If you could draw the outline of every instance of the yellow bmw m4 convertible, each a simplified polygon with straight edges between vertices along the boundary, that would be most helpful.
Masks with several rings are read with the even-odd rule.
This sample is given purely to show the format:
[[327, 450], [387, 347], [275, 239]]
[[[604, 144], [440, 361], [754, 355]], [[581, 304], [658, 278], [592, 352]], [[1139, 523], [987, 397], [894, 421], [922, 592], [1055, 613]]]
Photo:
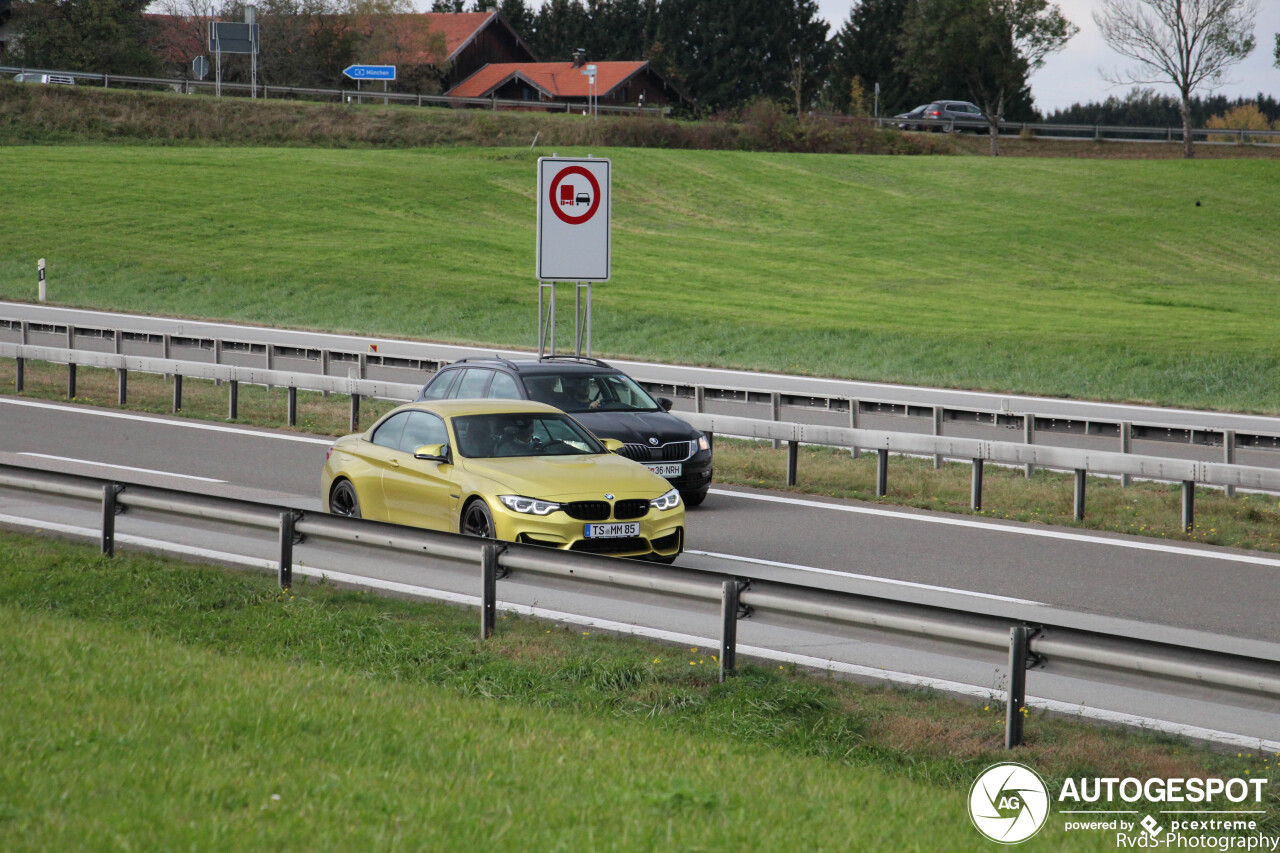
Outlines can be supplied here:
[[683, 551], [685, 514], [678, 490], [646, 467], [618, 455], [567, 414], [547, 404], [513, 400], [460, 400], [411, 403], [389, 412], [364, 433], [341, 437], [329, 448], [322, 476], [322, 501], [331, 513], [562, 549], [671, 562]]

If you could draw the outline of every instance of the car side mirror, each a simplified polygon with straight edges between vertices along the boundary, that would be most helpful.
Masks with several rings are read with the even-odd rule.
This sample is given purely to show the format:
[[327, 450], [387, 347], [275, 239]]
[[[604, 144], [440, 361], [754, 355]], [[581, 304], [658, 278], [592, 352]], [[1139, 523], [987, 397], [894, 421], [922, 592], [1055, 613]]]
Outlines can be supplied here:
[[663, 410], [669, 412], [672, 408], [674, 404], [672, 399], [664, 397], [658, 397], [657, 401]]
[[420, 460], [441, 462], [446, 463], [450, 461], [449, 449], [447, 444], [434, 444], [432, 445], [425, 445], [417, 447], [414, 452], [414, 458]]
[[601, 439], [601, 442], [610, 453], [617, 453], [623, 449], [625, 445], [621, 440], [610, 438]]

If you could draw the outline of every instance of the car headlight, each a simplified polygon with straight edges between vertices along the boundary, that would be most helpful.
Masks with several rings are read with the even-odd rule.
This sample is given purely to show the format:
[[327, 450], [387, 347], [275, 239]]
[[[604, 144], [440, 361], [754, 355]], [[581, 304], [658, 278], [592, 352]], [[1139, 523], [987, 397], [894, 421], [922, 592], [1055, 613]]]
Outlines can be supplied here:
[[672, 489], [662, 496], [650, 501], [651, 507], [660, 510], [666, 510], [676, 508], [680, 503], [680, 495], [678, 490]]
[[541, 516], [545, 516], [560, 509], [560, 504], [527, 497], [512, 495], [503, 495], [498, 497], [506, 507], [516, 512]]
[[699, 451], [706, 451], [710, 449], [710, 443], [708, 439], [705, 435], [700, 435], [697, 440], [697, 446]]

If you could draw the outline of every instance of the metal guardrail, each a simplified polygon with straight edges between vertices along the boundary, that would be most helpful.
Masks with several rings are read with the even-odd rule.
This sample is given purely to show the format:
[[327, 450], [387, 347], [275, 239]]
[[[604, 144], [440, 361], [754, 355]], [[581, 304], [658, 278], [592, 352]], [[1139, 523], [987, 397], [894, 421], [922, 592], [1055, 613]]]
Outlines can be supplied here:
[[101, 550], [104, 555], [114, 555], [116, 515], [131, 508], [278, 531], [278, 584], [292, 586], [293, 547], [303, 541], [336, 542], [430, 557], [437, 561], [476, 566], [482, 577], [481, 635], [487, 638], [493, 631], [497, 580], [517, 574], [547, 575], [624, 589], [638, 589], [721, 606], [721, 679], [732, 675], [736, 660], [736, 622], [753, 613], [782, 615], [887, 632], [975, 650], [985, 658], [1008, 653], [1013, 678], [1009, 679], [1006, 744], [1020, 745], [1026, 668], [1052, 670], [1061, 665], [1086, 668], [1097, 678], [1116, 672], [1280, 699], [1280, 645], [1221, 637], [1195, 644], [1148, 639], [1139, 634], [1156, 628], [1129, 622], [1114, 632], [1080, 629], [1069, 624], [1031, 623], [1017, 614], [978, 613], [887, 595], [839, 592], [818, 587], [689, 568], [677, 568], [574, 552], [474, 539], [465, 536], [299, 510], [288, 507], [75, 475], [56, 474], [24, 466], [0, 463], [0, 487], [101, 502]]
[[[335, 100], [339, 103], [390, 102], [402, 105], [520, 110], [569, 113], [587, 108], [585, 104], [565, 101], [532, 101], [492, 98], [473, 98], [413, 93], [382, 92], [366, 89], [299, 87], [258, 85], [256, 90], [249, 84], [224, 82], [220, 85], [224, 92], [265, 99], [285, 97], [315, 100]], [[111, 85], [133, 87], [162, 88], [185, 94], [212, 93], [218, 88], [216, 82], [179, 78], [159, 78], [66, 71], [51, 71], [46, 69], [0, 66], [0, 74], [35, 73], [50, 73], [110, 89]], [[666, 116], [666, 109], [657, 107], [632, 107], [602, 104], [597, 111], [609, 114], [660, 117]]]
[[[1115, 451], [1035, 444], [1036, 426], [1043, 420], [1072, 422], [1064, 418], [1044, 419], [1030, 413], [980, 412], [995, 428], [1003, 418], [1021, 421], [1023, 442], [942, 436], [946, 407], [931, 408], [932, 434], [857, 428], [861, 410], [885, 407], [910, 413], [912, 405], [848, 399], [842, 417], [850, 427], [781, 421], [785, 395], [717, 386], [680, 387], [644, 382], [648, 389], [692, 396], [695, 411], [680, 414], [696, 427], [710, 433], [764, 439], [788, 445], [787, 485], [797, 484], [800, 443], [878, 452], [876, 496], [887, 495], [889, 453], [933, 456], [938, 466], [945, 458], [972, 461], [971, 508], [982, 508], [984, 463], [1064, 470], [1075, 473], [1074, 514], [1078, 521], [1085, 516], [1087, 474], [1168, 481], [1182, 483], [1182, 527], [1194, 528], [1194, 486], [1224, 487], [1230, 495], [1238, 488], [1280, 493], [1280, 468], [1235, 463], [1236, 444], [1241, 437], [1253, 448], [1280, 448], [1280, 436], [1239, 436], [1233, 430], [1199, 430], [1169, 425], [1137, 424], [1136, 430], [1187, 436], [1222, 442], [1222, 463], [1131, 452], [1135, 424], [1115, 425]], [[16, 390], [23, 391], [25, 359], [68, 364], [68, 398], [74, 398], [78, 364], [118, 371], [118, 403], [125, 405], [129, 370], [174, 376], [174, 412], [181, 408], [183, 376], [228, 382], [228, 417], [238, 417], [238, 384], [244, 382], [288, 389], [288, 423], [295, 426], [298, 389], [351, 395], [350, 430], [358, 430], [362, 396], [402, 401], [413, 400], [426, 377], [451, 359], [406, 359], [370, 354], [126, 332], [120, 329], [97, 330], [74, 326], [51, 327], [20, 321], [20, 340], [35, 334], [63, 339], [70, 345], [94, 339], [111, 347], [112, 352], [0, 342], [0, 357], [17, 359]], [[768, 401], [772, 420], [705, 413], [708, 397], [748, 406]], [[212, 362], [130, 355], [120, 352], [131, 337], [139, 345], [208, 353]], [[372, 364], [413, 383], [365, 378]], [[815, 398], [810, 408], [826, 417], [832, 413], [832, 398]], [[222, 363], [231, 352], [246, 360], [259, 360], [263, 367]], [[319, 373], [276, 369], [276, 362], [317, 367]], [[804, 412], [804, 398], [790, 398], [790, 413]], [[14, 321], [0, 320], [0, 331], [14, 328]], [[331, 375], [335, 368], [346, 366], [347, 377]]]
[[[1094, 141], [1104, 140], [1121, 141], [1181, 143], [1184, 139], [1182, 126], [1150, 127], [1095, 124], [1064, 124], [1000, 121], [1000, 137], [1017, 137], [1029, 132], [1032, 136], [1067, 140]], [[867, 119], [880, 127], [907, 127], [926, 131], [954, 133], [971, 132], [980, 135], [990, 134], [990, 124], [985, 120], [974, 120], [879, 117]], [[1280, 145], [1280, 130], [1253, 130], [1245, 128], [1193, 128], [1191, 132], [1193, 141], [1203, 143]]]

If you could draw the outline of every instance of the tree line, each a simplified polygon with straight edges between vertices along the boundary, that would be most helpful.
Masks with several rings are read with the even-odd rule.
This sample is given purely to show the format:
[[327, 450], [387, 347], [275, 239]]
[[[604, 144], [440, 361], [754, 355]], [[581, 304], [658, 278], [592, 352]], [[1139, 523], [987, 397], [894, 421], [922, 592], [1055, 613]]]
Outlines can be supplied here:
[[[1101, 125], [1140, 127], [1180, 127], [1182, 122], [1180, 98], [1175, 95], [1159, 93], [1153, 89], [1136, 87], [1121, 96], [1111, 96], [1100, 102], [1077, 103], [1044, 114], [1043, 121], [1053, 124]], [[1254, 106], [1268, 122], [1280, 122], [1280, 100], [1260, 92], [1255, 98], [1229, 98], [1223, 95], [1193, 96], [1190, 100], [1190, 111], [1196, 126], [1207, 126], [1211, 119], [1227, 115], [1247, 106]]]
[[[545, 0], [534, 9], [529, 0], [433, 0], [433, 12], [498, 11], [543, 61], [568, 61], [581, 49], [589, 60], [645, 60], [696, 103], [695, 115], [715, 115], [758, 101], [781, 104], [794, 113], [894, 114], [942, 98], [972, 101], [980, 108], [991, 129], [991, 151], [997, 154], [999, 122], [1039, 119], [1028, 80], [1050, 54], [1062, 49], [1079, 30], [1051, 0], [853, 0], [848, 16], [834, 33], [812, 0]], [[1255, 48], [1254, 24], [1259, 0], [1100, 0], [1093, 17], [1109, 47], [1134, 63], [1122, 78], [1134, 84], [1166, 83], [1178, 88], [1177, 109], [1184, 128], [1230, 108], [1197, 93], [1221, 81], [1228, 68]], [[345, 66], [376, 55], [386, 61], [423, 55], [422, 38], [379, 23], [380, 15], [412, 12], [410, 0], [256, 0], [263, 37], [259, 79], [277, 85], [335, 85]], [[155, 22], [142, 14], [152, 0], [14, 0], [12, 29], [19, 33], [9, 63], [112, 73], [155, 74], [159, 68]], [[1054, 120], [1091, 123], [1170, 124], [1170, 99], [1141, 88], [1124, 98], [1057, 111]], [[191, 51], [201, 53], [210, 0], [159, 0], [158, 9], [189, 21]], [[405, 67], [396, 86], [400, 91], [437, 91], [444, 68]], [[214, 0], [216, 15], [239, 21], [245, 0]], [[1276, 62], [1280, 66], [1280, 35], [1276, 36]]]
[[[1073, 31], [1051, 3], [1040, 0], [859, 0], [837, 31], [820, 17], [816, 0], [548, 0], [536, 10], [527, 0], [434, 0], [433, 12], [498, 11], [543, 61], [567, 61], [581, 48], [590, 60], [646, 60], [697, 103], [701, 115], [735, 109], [761, 98], [787, 105], [792, 112], [895, 113], [939, 97], [977, 100], [975, 90], [998, 94], [1006, 119], [1033, 119], [1034, 109], [1027, 80], [1036, 63], [1036, 45], [1018, 41], [1018, 27], [1038, 18], [1055, 22], [1060, 35]], [[211, 9], [223, 19], [241, 20], [242, 0], [15, 0], [13, 29], [20, 34], [7, 60], [10, 64], [139, 75], [160, 73], [163, 61], [157, 49], [157, 25], [143, 14], [148, 9], [192, 19], [196, 27], [203, 26]], [[379, 13], [410, 13], [409, 0], [256, 0], [257, 13], [263, 34], [259, 68], [262, 78], [279, 85], [337, 84], [341, 69], [372, 41], [390, 38], [351, 24]], [[417, 80], [423, 91], [431, 91], [431, 76]], [[191, 43], [202, 45], [202, 33], [192, 31]], [[1012, 8], [1021, 18], [1003, 14]]]

